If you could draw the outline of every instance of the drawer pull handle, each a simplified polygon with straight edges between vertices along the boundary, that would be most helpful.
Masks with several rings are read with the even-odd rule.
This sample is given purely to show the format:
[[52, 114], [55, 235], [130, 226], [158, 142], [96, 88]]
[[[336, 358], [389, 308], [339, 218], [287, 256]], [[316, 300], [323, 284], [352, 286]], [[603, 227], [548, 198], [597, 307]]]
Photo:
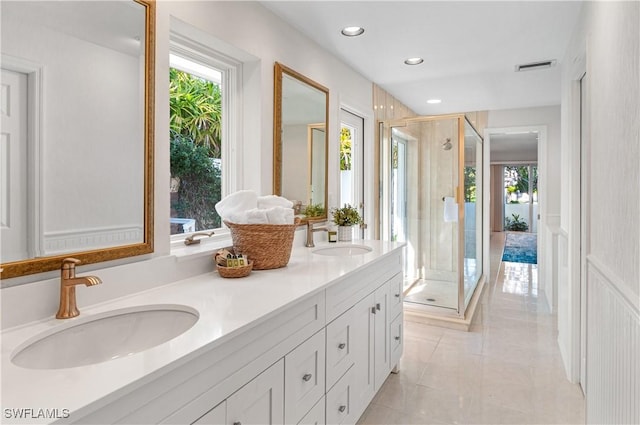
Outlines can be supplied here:
[[239, 421], [235, 421], [237, 422], [233, 422], [233, 425], [241, 425], [243, 424]]
[[340, 413], [344, 412], [346, 410], [346, 406], [345, 405], [341, 405], [341, 407], [340, 405], [338, 409]]
[[312, 376], [313, 375], [308, 373], [306, 374], [302, 377], [303, 381], [307, 382], [311, 380]]
[[371, 308], [371, 312], [374, 314], [376, 314], [376, 310], [375, 306]]
[[395, 339], [397, 341], [401, 340], [400, 339], [400, 336], [396, 336]]
[[380, 303], [376, 303], [376, 310], [379, 311], [381, 310], [381, 305]]
[[340, 343], [338, 346], [339, 349], [341, 350], [345, 348], [346, 346], [346, 344], [344, 343]]
[[400, 298], [400, 294], [398, 293], [396, 294], [395, 295], [396, 298]]

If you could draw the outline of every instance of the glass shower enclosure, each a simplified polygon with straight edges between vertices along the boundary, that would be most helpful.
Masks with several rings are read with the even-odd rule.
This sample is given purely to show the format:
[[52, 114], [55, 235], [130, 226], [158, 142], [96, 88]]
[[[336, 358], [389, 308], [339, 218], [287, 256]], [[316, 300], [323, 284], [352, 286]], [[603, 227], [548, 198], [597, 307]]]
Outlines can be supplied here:
[[405, 269], [405, 302], [415, 307], [424, 306], [439, 307], [462, 317], [482, 276], [482, 205], [483, 201], [482, 180], [482, 139], [463, 114], [442, 116], [420, 117], [381, 122], [381, 188], [381, 234], [383, 239], [406, 242]]

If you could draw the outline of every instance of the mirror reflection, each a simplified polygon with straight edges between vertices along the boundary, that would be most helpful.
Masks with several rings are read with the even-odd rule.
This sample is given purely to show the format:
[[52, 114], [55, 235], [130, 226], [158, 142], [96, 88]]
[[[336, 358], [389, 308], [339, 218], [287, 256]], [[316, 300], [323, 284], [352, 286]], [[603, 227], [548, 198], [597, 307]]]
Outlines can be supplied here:
[[328, 89], [277, 62], [275, 69], [274, 142], [274, 193], [286, 197], [299, 205], [299, 211], [303, 218], [327, 218], [327, 133]]
[[[149, 51], [152, 3], [119, 0], [90, 2], [62, 1], [5, 1], [1, 2], [2, 72], [2, 133], [0, 157], [2, 171], [1, 200], [3, 278], [32, 273], [59, 267], [28, 260], [80, 254], [87, 251], [101, 250], [99, 257], [83, 257], [83, 264], [152, 251], [149, 226], [144, 226], [150, 219], [150, 168], [146, 168], [151, 152], [149, 87], [151, 82]], [[134, 249], [125, 253], [115, 250], [123, 245]]]

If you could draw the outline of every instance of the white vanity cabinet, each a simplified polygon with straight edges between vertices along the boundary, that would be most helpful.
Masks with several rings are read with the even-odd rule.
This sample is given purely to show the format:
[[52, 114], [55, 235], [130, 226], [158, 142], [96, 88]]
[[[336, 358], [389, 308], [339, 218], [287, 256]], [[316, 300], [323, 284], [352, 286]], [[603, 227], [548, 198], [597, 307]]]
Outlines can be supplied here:
[[[257, 318], [242, 331], [196, 350], [157, 371], [86, 408], [87, 413], [75, 411], [68, 423], [182, 424], [243, 424], [353, 424], [357, 421], [399, 359], [402, 352], [402, 251], [394, 248], [375, 259], [357, 265], [315, 290], [276, 310]], [[280, 276], [275, 271], [263, 274], [274, 279], [289, 277], [285, 269]]]
[[[401, 339], [394, 339], [403, 328], [396, 326], [397, 322], [402, 320], [402, 293], [396, 298], [397, 289], [402, 287], [402, 272], [398, 256], [370, 267], [365, 273], [359, 274], [343, 284], [339, 284], [327, 289], [327, 318], [331, 321], [327, 326], [327, 423], [355, 423], [364, 411], [391, 371], [397, 364], [402, 351]], [[349, 308], [332, 320], [332, 316], [339, 313], [345, 307]]]

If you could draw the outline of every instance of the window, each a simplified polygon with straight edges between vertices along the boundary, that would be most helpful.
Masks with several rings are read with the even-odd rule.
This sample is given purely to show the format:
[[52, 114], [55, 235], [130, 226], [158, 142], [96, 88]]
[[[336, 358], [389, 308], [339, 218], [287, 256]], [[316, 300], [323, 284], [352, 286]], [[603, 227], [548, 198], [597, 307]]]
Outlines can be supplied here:
[[[171, 235], [222, 228], [222, 222], [215, 209], [215, 204], [235, 188], [233, 148], [235, 138], [234, 126], [236, 113], [234, 95], [237, 91], [234, 86], [240, 64], [195, 43], [179, 43], [173, 40], [170, 57], [170, 105], [171, 219]], [[183, 235], [173, 239], [183, 239]]]

